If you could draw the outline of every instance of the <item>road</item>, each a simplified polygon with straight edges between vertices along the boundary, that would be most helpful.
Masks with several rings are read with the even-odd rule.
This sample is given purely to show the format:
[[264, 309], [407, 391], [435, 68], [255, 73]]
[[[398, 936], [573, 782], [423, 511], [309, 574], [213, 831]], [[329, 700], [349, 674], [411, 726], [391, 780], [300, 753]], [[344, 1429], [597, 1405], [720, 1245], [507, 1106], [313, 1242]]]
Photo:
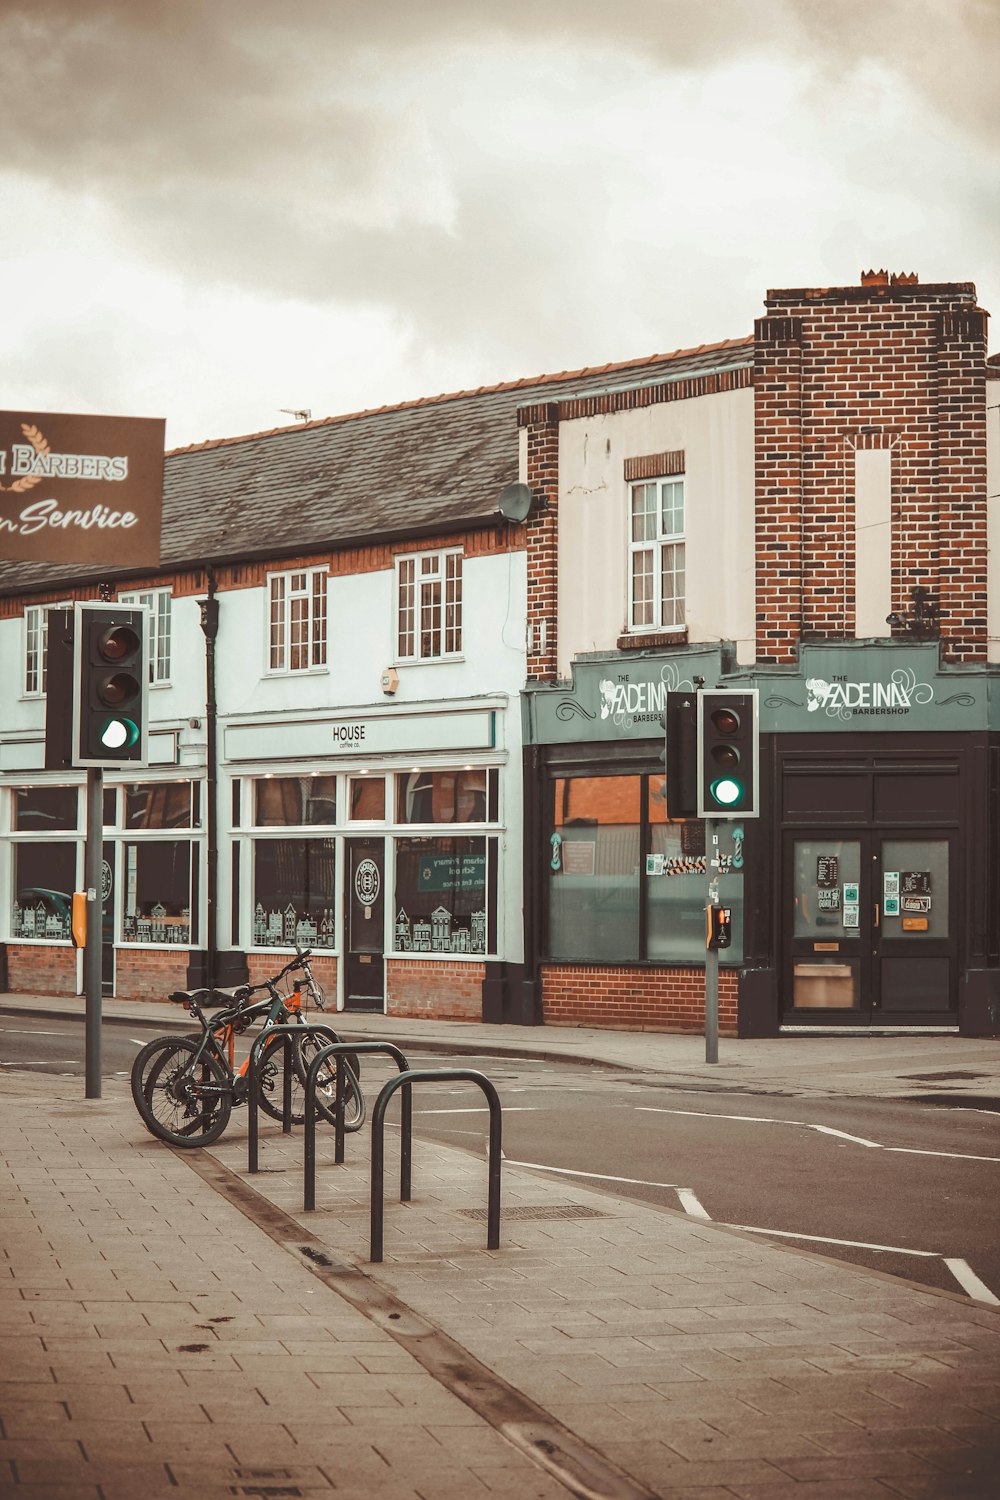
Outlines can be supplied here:
[[[822, 1098], [713, 1087], [674, 1087], [668, 1080], [577, 1065], [514, 1059], [456, 1057], [419, 1051], [412, 1058], [417, 1067], [456, 1065], [479, 1068], [496, 1082], [503, 1102], [505, 1157], [625, 1197], [639, 1199], [909, 1279], [995, 1302], [1000, 1298], [1000, 1255], [996, 1207], [1000, 1176], [998, 1116], [985, 1110], [844, 1097]], [[0, 1017], [0, 1073], [4, 1067], [83, 1075], [83, 1021], [31, 1021], [23, 1017]], [[481, 1153], [489, 1118], [482, 1095], [474, 1086], [456, 1083], [414, 1093], [416, 1131]], [[131, 1059], [158, 1027], [110, 1025], [103, 1029], [103, 1072], [127, 1079]], [[368, 1058], [363, 1079], [369, 1099], [385, 1074]]]

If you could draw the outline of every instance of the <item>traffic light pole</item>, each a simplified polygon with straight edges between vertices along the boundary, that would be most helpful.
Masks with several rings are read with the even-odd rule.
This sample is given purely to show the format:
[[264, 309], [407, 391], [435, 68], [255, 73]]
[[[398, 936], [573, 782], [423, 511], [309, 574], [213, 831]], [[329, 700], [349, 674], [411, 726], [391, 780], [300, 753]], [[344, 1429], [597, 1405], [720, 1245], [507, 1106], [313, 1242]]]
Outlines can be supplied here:
[[[719, 953], [716, 946], [709, 944], [706, 949], [705, 986], [705, 1025], [706, 1063], [718, 1064], [719, 1012], [718, 999]], [[707, 904], [710, 908], [719, 901], [719, 845], [718, 820], [705, 818], [705, 833], [707, 886]]]
[[103, 819], [103, 768], [91, 766], [87, 768], [86, 801], [85, 883], [87, 902], [87, 922], [84, 955], [85, 1023], [85, 1098], [101, 1098], [102, 947], [103, 941], [102, 847]]

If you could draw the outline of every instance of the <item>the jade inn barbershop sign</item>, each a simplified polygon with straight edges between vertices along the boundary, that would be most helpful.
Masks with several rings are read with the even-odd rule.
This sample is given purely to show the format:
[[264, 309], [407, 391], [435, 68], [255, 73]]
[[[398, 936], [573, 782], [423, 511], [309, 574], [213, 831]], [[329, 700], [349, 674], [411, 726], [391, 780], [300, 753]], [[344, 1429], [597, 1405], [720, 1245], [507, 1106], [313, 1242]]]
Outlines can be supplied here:
[[719, 652], [680, 654], [673, 658], [611, 659], [576, 663], [572, 685], [529, 693], [530, 737], [536, 743], [649, 738], [661, 734], [666, 692], [718, 686], [759, 688], [761, 730], [767, 733], [862, 731], [948, 731], [987, 728], [991, 685], [1000, 713], [1000, 681], [982, 672], [941, 672], [936, 643], [907, 646], [848, 648], [803, 647], [797, 669], [771, 672], [749, 669], [723, 677]]
[[164, 421], [160, 419], [74, 415], [31, 412], [1, 412], [0, 417], [0, 559], [146, 566], [159, 564], [163, 478]]

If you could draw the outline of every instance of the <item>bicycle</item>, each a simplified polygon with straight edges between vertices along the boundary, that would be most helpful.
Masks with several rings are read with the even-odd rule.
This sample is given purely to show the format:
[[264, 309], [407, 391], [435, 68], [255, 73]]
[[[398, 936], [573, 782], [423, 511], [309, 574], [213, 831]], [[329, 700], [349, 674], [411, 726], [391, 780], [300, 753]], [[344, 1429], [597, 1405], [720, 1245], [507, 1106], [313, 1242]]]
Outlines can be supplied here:
[[[260, 1019], [263, 1033], [277, 1025], [305, 1023], [302, 1012], [303, 992], [321, 1010], [325, 1009], [325, 996], [309, 965], [310, 950], [296, 949], [296, 956], [279, 973], [255, 986], [243, 986], [230, 993], [212, 989], [174, 992], [168, 998], [188, 1010], [201, 1026], [201, 1034], [154, 1038], [137, 1053], [131, 1069], [131, 1093], [139, 1114], [148, 1131], [168, 1143], [184, 1147], [208, 1146], [218, 1139], [227, 1127], [233, 1109], [247, 1102], [250, 1055], [237, 1067], [235, 1060], [235, 1038]], [[264, 1045], [258, 1063], [261, 1107], [274, 1118], [283, 1120], [284, 1071], [289, 1054], [292, 1068], [292, 1123], [302, 1123], [305, 1085], [311, 1060], [328, 1042], [327, 1035], [282, 1033]], [[350, 1054], [346, 1070], [345, 1130], [356, 1131], [363, 1125], [367, 1109], [358, 1078], [360, 1070], [357, 1058]], [[316, 1116], [336, 1122], [336, 1067], [329, 1064], [322, 1069], [316, 1096]], [[303, 977], [285, 997], [277, 988], [281, 980], [297, 971]], [[209, 997], [224, 1005], [212, 1015], [206, 1014]], [[267, 997], [250, 1004], [251, 996], [263, 990]]]

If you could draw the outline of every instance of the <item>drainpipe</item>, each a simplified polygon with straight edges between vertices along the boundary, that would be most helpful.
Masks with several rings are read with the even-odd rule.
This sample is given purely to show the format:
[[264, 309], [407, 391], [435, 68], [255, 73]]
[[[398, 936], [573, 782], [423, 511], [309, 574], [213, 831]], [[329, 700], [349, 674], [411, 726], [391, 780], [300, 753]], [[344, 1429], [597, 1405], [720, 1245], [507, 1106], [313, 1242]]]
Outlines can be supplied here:
[[206, 882], [207, 912], [205, 985], [210, 988], [215, 987], [217, 971], [218, 828], [217, 801], [218, 782], [217, 759], [216, 643], [219, 620], [219, 603], [216, 592], [217, 581], [213, 568], [207, 568], [208, 583], [208, 597], [198, 601], [201, 614], [200, 624], [206, 640], [206, 701], [207, 753], [205, 810], [207, 834]]

